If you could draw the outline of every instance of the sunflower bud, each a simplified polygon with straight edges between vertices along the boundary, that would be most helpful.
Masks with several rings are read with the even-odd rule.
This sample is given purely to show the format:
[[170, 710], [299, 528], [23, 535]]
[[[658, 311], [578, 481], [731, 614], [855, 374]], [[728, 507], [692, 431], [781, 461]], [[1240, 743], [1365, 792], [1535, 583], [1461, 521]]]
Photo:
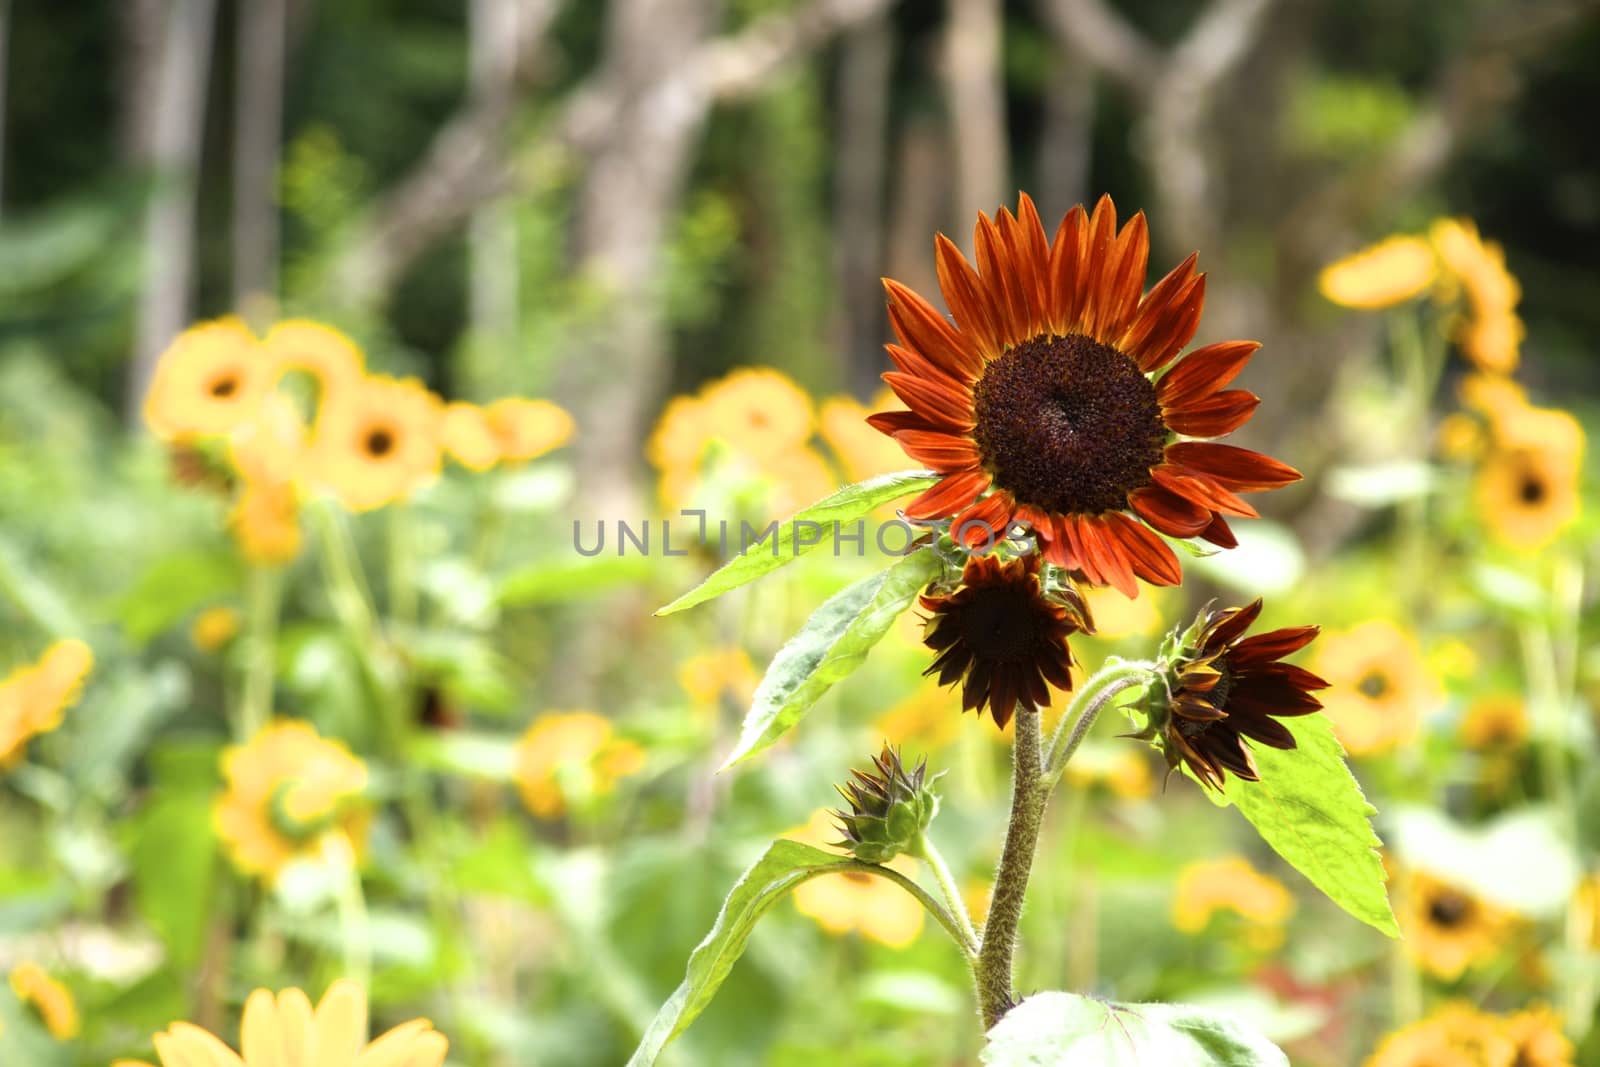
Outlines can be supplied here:
[[938, 799], [931, 789], [932, 781], [926, 780], [926, 757], [908, 772], [903, 765], [900, 754], [885, 744], [880, 754], [873, 759], [875, 772], [852, 771], [852, 780], [837, 789], [850, 805], [850, 811], [834, 811], [846, 839], [838, 845], [848, 848], [856, 858], [869, 863], [883, 863], [912, 848], [937, 813]]

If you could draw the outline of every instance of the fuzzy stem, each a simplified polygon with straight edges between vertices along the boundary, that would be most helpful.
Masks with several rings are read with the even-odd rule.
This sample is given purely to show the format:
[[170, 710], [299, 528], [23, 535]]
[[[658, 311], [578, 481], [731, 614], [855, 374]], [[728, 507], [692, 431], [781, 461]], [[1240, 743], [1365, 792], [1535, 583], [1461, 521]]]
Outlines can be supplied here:
[[[1088, 680], [1076, 695], [1063, 715], [1050, 742], [1045, 760], [1044, 779], [1046, 789], [1054, 787], [1068, 763], [1102, 711], [1109, 705], [1114, 697], [1128, 688], [1151, 681], [1156, 677], [1154, 665], [1143, 660], [1104, 667]], [[1071, 733], [1064, 738], [1069, 722], [1072, 723]]]
[[278, 570], [252, 565], [247, 576], [246, 599], [246, 622], [242, 693], [240, 698], [238, 719], [235, 725], [240, 741], [247, 741], [265, 727], [273, 715], [273, 691], [276, 639], [283, 578]]
[[924, 833], [919, 835], [909, 851], [926, 862], [933, 874], [950, 912], [960, 927], [964, 940], [963, 949], [970, 956], [976, 952], [979, 946], [979, 938], [948, 866], [930, 838]]
[[1013, 749], [1013, 797], [1010, 821], [997, 872], [990, 907], [974, 972], [985, 1029], [993, 1026], [1013, 1005], [1013, 972], [1016, 937], [1048, 792], [1041, 787], [1041, 728], [1037, 709], [1019, 705], [1015, 714], [1015, 737]]

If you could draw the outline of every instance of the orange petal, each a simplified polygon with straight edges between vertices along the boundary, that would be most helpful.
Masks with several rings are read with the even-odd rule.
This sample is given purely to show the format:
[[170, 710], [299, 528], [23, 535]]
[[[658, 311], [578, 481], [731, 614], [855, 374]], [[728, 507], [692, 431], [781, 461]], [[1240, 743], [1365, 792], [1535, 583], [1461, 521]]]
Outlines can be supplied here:
[[1210, 509], [1191, 499], [1157, 486], [1146, 486], [1130, 494], [1130, 503], [1135, 511], [1154, 528], [1171, 536], [1182, 538], [1195, 536], [1209, 525], [1212, 517]]
[[1134, 570], [1140, 577], [1155, 585], [1179, 585], [1182, 580], [1182, 570], [1174, 552], [1155, 532], [1125, 515], [1113, 512], [1104, 516], [1108, 525], [1128, 553]]
[[1138, 212], [1122, 228], [1104, 265], [1104, 272], [1095, 286], [1101, 295], [1090, 331], [1091, 336], [1112, 345], [1124, 332], [1136, 313], [1148, 268], [1148, 229], [1144, 213]]
[[969, 505], [990, 483], [990, 477], [983, 471], [968, 471], [949, 475], [914, 499], [905, 509], [906, 516], [917, 519], [940, 519], [953, 516]]
[[952, 473], [977, 467], [980, 462], [980, 455], [975, 445], [970, 439], [945, 433], [916, 430], [903, 430], [893, 435], [895, 440], [911, 459], [926, 464], [934, 470], [943, 473]]
[[1208, 477], [1170, 464], [1164, 464], [1152, 469], [1152, 479], [1157, 485], [1202, 504], [1214, 511], [1229, 515], [1256, 519], [1260, 515], [1253, 506], [1228, 490], [1221, 487]]
[[927, 379], [899, 372], [887, 372], [881, 377], [912, 410], [925, 413], [947, 423], [969, 430], [973, 425], [971, 395], [956, 392]]
[[1157, 386], [1157, 399], [1165, 408], [1177, 408], [1220, 390], [1235, 378], [1260, 345], [1253, 341], [1229, 341], [1207, 345], [1192, 352], [1161, 378]]
[[1168, 446], [1166, 454], [1169, 461], [1191, 468], [1209, 476], [1224, 487], [1241, 491], [1261, 491], [1280, 487], [1301, 479], [1300, 473], [1291, 467], [1263, 454], [1235, 446], [1208, 442], [1179, 442]]
[[1000, 340], [1002, 332], [995, 319], [987, 290], [981, 278], [950, 240], [941, 234], [935, 238], [937, 275], [945, 300], [962, 332], [972, 336], [984, 354], [998, 354], [1001, 350]]
[[1096, 338], [1095, 324], [1103, 318], [1101, 308], [1107, 297], [1107, 281], [1116, 251], [1116, 214], [1114, 205], [1108, 195], [1102, 195], [1089, 218], [1079, 250], [1078, 283], [1082, 296], [1076, 328]]
[[1081, 266], [1083, 242], [1087, 224], [1083, 207], [1077, 204], [1064, 216], [1059, 225], [1049, 252], [1047, 286], [1047, 320], [1053, 332], [1063, 334], [1074, 332], [1082, 312], [1084, 300]]
[[983, 354], [939, 312], [928, 302], [910, 289], [891, 279], [882, 279], [889, 297], [888, 310], [892, 326], [904, 344], [914, 349], [953, 375], [971, 380], [982, 371]]
[[1019, 272], [1022, 265], [1009, 256], [996, 223], [980, 213], [974, 235], [974, 246], [980, 274], [992, 299], [992, 306], [1002, 346], [1012, 346], [1032, 337], [1027, 302]]
[[1164, 346], [1164, 338], [1173, 331], [1169, 323], [1175, 311], [1174, 301], [1195, 278], [1194, 267], [1197, 261], [1197, 253], [1191, 255], [1159, 281], [1141, 301], [1132, 320], [1115, 347], [1135, 360], [1143, 371], [1152, 369]]
[[1181, 434], [1198, 437], [1219, 437], [1232, 432], [1247, 422], [1259, 404], [1259, 397], [1246, 390], [1225, 390], [1179, 409], [1163, 413], [1163, 418], [1169, 428]]
[[1138, 590], [1131, 555], [1126, 550], [1108, 522], [1116, 513], [1108, 513], [1101, 516], [1076, 516], [1077, 533], [1084, 554], [1092, 559], [1105, 584], [1111, 584], [1131, 599], [1137, 597]]
[[1009, 494], [1002, 491], [994, 493], [978, 502], [959, 515], [952, 523], [952, 535], [970, 549], [991, 548], [1006, 537], [1011, 522], [1014, 502]]

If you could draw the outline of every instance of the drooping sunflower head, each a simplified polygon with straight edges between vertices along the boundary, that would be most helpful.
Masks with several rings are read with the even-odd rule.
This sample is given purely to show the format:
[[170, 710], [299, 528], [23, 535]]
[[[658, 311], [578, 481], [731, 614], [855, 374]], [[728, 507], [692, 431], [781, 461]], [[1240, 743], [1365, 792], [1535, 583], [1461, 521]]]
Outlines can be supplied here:
[[366, 511], [400, 500], [438, 475], [441, 466], [443, 409], [440, 400], [414, 379], [403, 380], [373, 375], [362, 380], [346, 399], [321, 411], [316, 424], [313, 465], [316, 476], [351, 510]]
[[1246, 637], [1246, 632], [1262, 611], [1259, 599], [1244, 607], [1205, 611], [1169, 660], [1166, 691], [1152, 697], [1162, 705], [1152, 712], [1151, 726], [1170, 767], [1186, 766], [1203, 785], [1222, 790], [1227, 772], [1244, 781], [1260, 780], [1247, 740], [1284, 750], [1297, 747], [1293, 734], [1276, 719], [1310, 714], [1320, 709], [1322, 703], [1312, 693], [1329, 685], [1312, 672], [1280, 660], [1310, 643], [1320, 630], [1315, 626], [1285, 628]]
[[240, 319], [229, 317], [198, 324], [181, 333], [161, 355], [143, 407], [144, 420], [154, 433], [165, 441], [227, 433], [253, 414], [260, 399], [271, 383], [272, 365], [252, 332]]
[[887, 280], [889, 316], [900, 341], [887, 347], [896, 369], [884, 377], [910, 410], [877, 413], [869, 422], [943, 477], [906, 509], [914, 519], [954, 518], [957, 529], [976, 519], [998, 530], [1017, 520], [1031, 525], [1051, 562], [1078, 572], [1092, 585], [1113, 585], [1132, 598], [1138, 577], [1158, 586], [1178, 584], [1182, 568], [1158, 533], [1234, 546], [1225, 517], [1257, 515], [1237, 494], [1280, 487], [1300, 477], [1293, 469], [1256, 452], [1222, 444], [1173, 438], [1226, 436], [1249, 419], [1259, 400], [1246, 390], [1225, 389], [1259, 345], [1249, 341], [1222, 342], [1198, 349], [1158, 377], [1196, 333], [1205, 285], [1192, 255], [1144, 294], [1149, 239], [1142, 213], [1118, 230], [1112, 201], [1104, 196], [1091, 214], [1074, 207], [1049, 241], [1031, 199], [1023, 195], [1017, 212], [979, 217], [975, 235], [976, 269], [942, 234], [936, 242], [939, 283], [954, 324], [908, 288]]
[[939, 655], [925, 673], [938, 675], [939, 685], [950, 685], [961, 680], [963, 710], [989, 711], [997, 725], [1004, 728], [1018, 705], [1034, 709], [1050, 705], [1050, 687], [1066, 692], [1072, 688], [1070, 634], [1095, 631], [1084, 600], [1070, 584], [1048, 591], [1042, 581], [1042, 558], [1036, 553], [1006, 559], [998, 552], [968, 560], [959, 587], [945, 594], [931, 589], [921, 597], [920, 605], [928, 614], [923, 641]]

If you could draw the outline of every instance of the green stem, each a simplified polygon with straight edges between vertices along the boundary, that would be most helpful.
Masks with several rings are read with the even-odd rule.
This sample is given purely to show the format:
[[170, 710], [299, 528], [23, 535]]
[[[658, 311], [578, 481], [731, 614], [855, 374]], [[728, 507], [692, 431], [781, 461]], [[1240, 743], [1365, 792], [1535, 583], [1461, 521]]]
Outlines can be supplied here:
[[963, 946], [963, 952], [971, 959], [971, 953], [965, 946], [964, 935], [960, 923], [945, 907], [914, 880], [889, 867], [844, 858], [840, 862], [807, 870], [796, 880], [796, 884], [824, 874], [846, 872], [862, 873], [882, 877], [894, 882], [913, 896], [940, 924], [954, 941]]
[[342, 834], [334, 833], [323, 838], [322, 851], [325, 860], [339, 867], [341, 875], [335, 899], [339, 919], [344, 972], [346, 977], [354, 979], [364, 988], [370, 987], [372, 964], [372, 946], [371, 925], [357, 862], [349, 841]]
[[910, 850], [911, 854], [923, 859], [928, 865], [940, 889], [950, 913], [960, 927], [962, 948], [970, 958], [979, 948], [980, 941], [949, 867], [926, 833], [918, 835]]
[[1074, 697], [1059, 722], [1048, 747], [1043, 774], [1045, 788], [1052, 789], [1059, 780], [1066, 766], [1101, 713], [1119, 693], [1129, 688], [1154, 681], [1157, 677], [1154, 664], [1146, 661], [1132, 661], [1104, 667], [1089, 679]]
[[1014, 1005], [1013, 982], [1016, 936], [1049, 790], [1041, 788], [1041, 733], [1038, 709], [1020, 705], [1015, 712], [1015, 738], [1013, 748], [1013, 795], [1011, 815], [997, 872], [990, 906], [974, 972], [985, 1029], [993, 1026]]
[[282, 589], [282, 573], [278, 569], [252, 566], [247, 574], [246, 593], [246, 624], [243, 671], [244, 675], [238, 720], [235, 727], [241, 741], [247, 741], [265, 728], [273, 713], [273, 689], [276, 655], [276, 640]]
[[418, 604], [416, 574], [415, 530], [410, 506], [403, 501], [389, 506], [387, 515], [389, 604], [391, 617], [402, 626], [409, 627], [416, 623], [418, 616]]

